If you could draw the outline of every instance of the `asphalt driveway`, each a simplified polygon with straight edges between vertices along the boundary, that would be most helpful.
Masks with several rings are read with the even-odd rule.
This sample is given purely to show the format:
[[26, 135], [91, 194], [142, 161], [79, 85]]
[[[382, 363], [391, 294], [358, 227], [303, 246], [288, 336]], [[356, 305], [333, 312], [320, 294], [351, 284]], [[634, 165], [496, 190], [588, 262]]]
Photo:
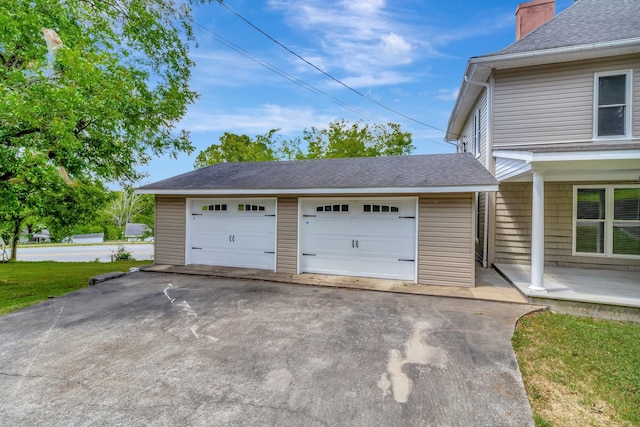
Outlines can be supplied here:
[[283, 284], [140, 272], [107, 282], [4, 316], [0, 318], [0, 425], [244, 425], [313, 426], [336, 425], [363, 426], [519, 426], [534, 425], [510, 341], [516, 319], [533, 307], [480, 301], [323, 288]]

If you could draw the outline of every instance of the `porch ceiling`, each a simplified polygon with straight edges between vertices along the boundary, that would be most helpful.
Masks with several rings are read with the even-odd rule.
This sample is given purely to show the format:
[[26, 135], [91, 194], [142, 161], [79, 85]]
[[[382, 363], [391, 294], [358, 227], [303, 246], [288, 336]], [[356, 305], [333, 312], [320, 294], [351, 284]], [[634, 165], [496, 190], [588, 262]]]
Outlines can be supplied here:
[[532, 180], [532, 170], [543, 172], [545, 181], [605, 181], [609, 180], [622, 181], [640, 181], [640, 150], [575, 152], [567, 152], [539, 153], [528, 151], [502, 151], [496, 150], [493, 155], [498, 159], [507, 159], [519, 165], [514, 173], [509, 174], [507, 179], [498, 179], [504, 182], [527, 182]]

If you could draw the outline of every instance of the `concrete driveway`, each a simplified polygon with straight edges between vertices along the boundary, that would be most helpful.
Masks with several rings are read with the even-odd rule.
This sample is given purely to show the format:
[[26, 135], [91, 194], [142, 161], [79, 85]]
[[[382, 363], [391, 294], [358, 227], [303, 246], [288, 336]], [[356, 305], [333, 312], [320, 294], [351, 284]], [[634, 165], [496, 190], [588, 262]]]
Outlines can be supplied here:
[[140, 272], [107, 282], [4, 316], [0, 318], [0, 425], [239, 425], [318, 426], [333, 425], [366, 426], [523, 426], [534, 424], [510, 341], [516, 319], [531, 310], [530, 306], [447, 298], [321, 288], [283, 284]]

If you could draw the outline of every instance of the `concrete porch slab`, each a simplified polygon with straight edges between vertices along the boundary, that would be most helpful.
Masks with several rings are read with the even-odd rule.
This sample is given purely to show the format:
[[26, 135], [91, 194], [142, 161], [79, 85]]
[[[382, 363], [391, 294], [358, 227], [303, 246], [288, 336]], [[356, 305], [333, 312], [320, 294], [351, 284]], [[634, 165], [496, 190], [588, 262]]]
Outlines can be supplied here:
[[451, 297], [524, 304], [528, 303], [527, 298], [507, 282], [493, 269], [476, 268], [476, 287], [472, 288], [444, 286], [434, 286], [420, 285], [405, 281], [345, 276], [340, 276], [316, 274], [289, 274], [257, 269], [200, 265], [190, 265], [186, 266], [155, 264], [139, 268], [141, 271], [210, 276], [215, 277], [268, 281], [275, 282], [365, 290], [382, 291], [409, 294]]
[[640, 321], [640, 272], [572, 268], [545, 266], [544, 283], [547, 293], [532, 292], [528, 289], [531, 278], [530, 265], [510, 264], [496, 264], [495, 268], [526, 297], [531, 303], [548, 305], [551, 310], [555, 312], [623, 320]]

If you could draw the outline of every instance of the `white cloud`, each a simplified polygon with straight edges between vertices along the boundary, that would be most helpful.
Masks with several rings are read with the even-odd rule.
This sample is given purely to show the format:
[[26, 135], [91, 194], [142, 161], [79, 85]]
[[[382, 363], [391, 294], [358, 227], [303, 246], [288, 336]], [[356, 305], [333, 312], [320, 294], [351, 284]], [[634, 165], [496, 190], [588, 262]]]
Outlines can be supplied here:
[[284, 106], [272, 104], [265, 104], [252, 109], [241, 109], [231, 112], [212, 111], [192, 108], [182, 122], [180, 126], [195, 133], [204, 132], [230, 132], [244, 134], [261, 134], [273, 129], [280, 129], [280, 134], [284, 135], [300, 133], [304, 129], [312, 126], [321, 127], [325, 126], [336, 117], [329, 114], [318, 112], [310, 107]]
[[371, 87], [377, 86], [394, 85], [410, 82], [414, 79], [409, 75], [391, 71], [385, 71], [375, 74], [367, 74], [369, 73], [360, 74], [356, 76], [343, 78], [341, 81], [347, 85], [354, 88]]
[[377, 85], [386, 84], [393, 84], [412, 79], [407, 75], [398, 80], [382, 78], [371, 79], [371, 76], [394, 75], [398, 76], [406, 71], [400, 70], [402, 66], [413, 63], [418, 55], [431, 50], [415, 48], [425, 44], [413, 35], [420, 33], [417, 29], [409, 27], [400, 17], [394, 15], [384, 0], [345, 0], [341, 2], [329, 2], [317, 0], [270, 0], [269, 3], [272, 8], [282, 11], [288, 21], [289, 25], [305, 32], [307, 37], [316, 39], [315, 47], [309, 48], [307, 52], [298, 52], [307, 58], [317, 58], [313, 63], [322, 63], [325, 71], [334, 74], [345, 71], [347, 75], [339, 78], [343, 81], [351, 80], [358, 81], [374, 80]]
[[459, 88], [443, 88], [438, 91], [438, 95], [436, 97], [437, 99], [447, 101], [456, 100], [459, 92]]

